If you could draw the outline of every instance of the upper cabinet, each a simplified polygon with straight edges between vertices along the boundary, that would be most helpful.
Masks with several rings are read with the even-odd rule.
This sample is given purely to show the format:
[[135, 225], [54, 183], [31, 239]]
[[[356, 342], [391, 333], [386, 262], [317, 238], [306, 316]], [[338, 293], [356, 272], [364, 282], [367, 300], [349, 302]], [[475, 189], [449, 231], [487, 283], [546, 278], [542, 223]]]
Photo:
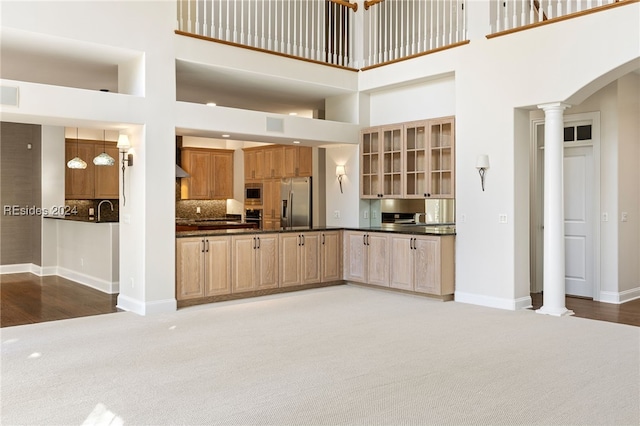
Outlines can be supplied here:
[[272, 146], [248, 148], [244, 148], [244, 171], [245, 181], [259, 181], [263, 179], [268, 179], [288, 177], [310, 177], [312, 174], [312, 147], [273, 145]]
[[361, 168], [361, 198], [454, 198], [455, 179], [454, 166], [454, 117], [441, 118], [366, 129], [361, 132], [360, 162]]
[[183, 148], [181, 152], [181, 166], [191, 177], [181, 179], [181, 199], [226, 199], [233, 198], [233, 150], [190, 148]]
[[[107, 142], [91, 140], [74, 140], [68, 139], [65, 143], [65, 163], [77, 156], [84, 160], [87, 164], [86, 169], [70, 169], [65, 166], [65, 199], [119, 199], [119, 187], [118, 150], [115, 142]], [[95, 166], [92, 159], [104, 151], [117, 161], [111, 166]]]

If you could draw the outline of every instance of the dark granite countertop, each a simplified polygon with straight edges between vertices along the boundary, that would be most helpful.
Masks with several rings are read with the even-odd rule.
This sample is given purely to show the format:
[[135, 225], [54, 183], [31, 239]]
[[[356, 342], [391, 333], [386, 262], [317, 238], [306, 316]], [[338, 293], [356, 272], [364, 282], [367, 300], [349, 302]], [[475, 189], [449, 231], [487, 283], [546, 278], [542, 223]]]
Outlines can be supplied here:
[[203, 231], [188, 231], [176, 232], [176, 238], [231, 235], [246, 234], [284, 233], [299, 232], [304, 232], [342, 230], [365, 232], [376, 232], [397, 233], [417, 235], [438, 235], [442, 236], [455, 235], [455, 225], [381, 225], [383, 226], [371, 227], [301, 227], [292, 229], [272, 230], [240, 229], [230, 229]]
[[66, 216], [43, 216], [43, 218], [48, 219], [52, 219], [70, 221], [76, 222], [97, 223], [119, 223], [119, 220], [106, 219], [102, 219], [98, 222], [95, 216], [91, 218], [85, 216], [71, 215]]

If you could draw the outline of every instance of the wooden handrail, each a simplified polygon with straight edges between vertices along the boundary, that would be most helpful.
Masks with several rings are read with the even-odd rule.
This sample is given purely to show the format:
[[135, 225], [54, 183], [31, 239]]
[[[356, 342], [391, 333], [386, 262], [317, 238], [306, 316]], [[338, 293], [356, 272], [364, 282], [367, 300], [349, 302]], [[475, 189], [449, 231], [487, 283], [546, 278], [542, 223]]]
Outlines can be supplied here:
[[385, 0], [365, 0], [364, 3], [365, 10], [368, 10], [370, 6], [380, 3]]
[[358, 8], [358, 4], [356, 3], [349, 3], [348, 1], [342, 0], [328, 0], [336, 4], [340, 5], [353, 9], [354, 12], [357, 12]]

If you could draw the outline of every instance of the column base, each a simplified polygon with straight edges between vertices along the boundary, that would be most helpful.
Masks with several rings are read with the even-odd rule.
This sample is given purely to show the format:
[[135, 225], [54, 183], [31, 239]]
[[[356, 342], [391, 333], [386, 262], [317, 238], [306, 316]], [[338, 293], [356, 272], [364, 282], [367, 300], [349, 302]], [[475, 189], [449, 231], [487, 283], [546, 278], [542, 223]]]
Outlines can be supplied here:
[[566, 307], [558, 308], [551, 308], [543, 306], [542, 307], [534, 312], [537, 312], [535, 313], [548, 315], [561, 317], [562, 316], [567, 316], [574, 315], [574, 312], [570, 310], [566, 309]]

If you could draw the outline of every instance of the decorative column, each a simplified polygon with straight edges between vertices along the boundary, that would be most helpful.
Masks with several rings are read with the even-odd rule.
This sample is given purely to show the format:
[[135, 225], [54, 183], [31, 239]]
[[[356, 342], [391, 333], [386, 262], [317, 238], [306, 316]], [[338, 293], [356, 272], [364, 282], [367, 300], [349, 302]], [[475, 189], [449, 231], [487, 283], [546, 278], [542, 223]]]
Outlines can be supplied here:
[[564, 211], [563, 160], [564, 149], [563, 144], [563, 111], [571, 105], [559, 103], [552, 103], [537, 106], [545, 111], [544, 187], [544, 245], [543, 268], [543, 306], [535, 312], [556, 316], [573, 315], [572, 311], [568, 310], [565, 305], [565, 276]]

